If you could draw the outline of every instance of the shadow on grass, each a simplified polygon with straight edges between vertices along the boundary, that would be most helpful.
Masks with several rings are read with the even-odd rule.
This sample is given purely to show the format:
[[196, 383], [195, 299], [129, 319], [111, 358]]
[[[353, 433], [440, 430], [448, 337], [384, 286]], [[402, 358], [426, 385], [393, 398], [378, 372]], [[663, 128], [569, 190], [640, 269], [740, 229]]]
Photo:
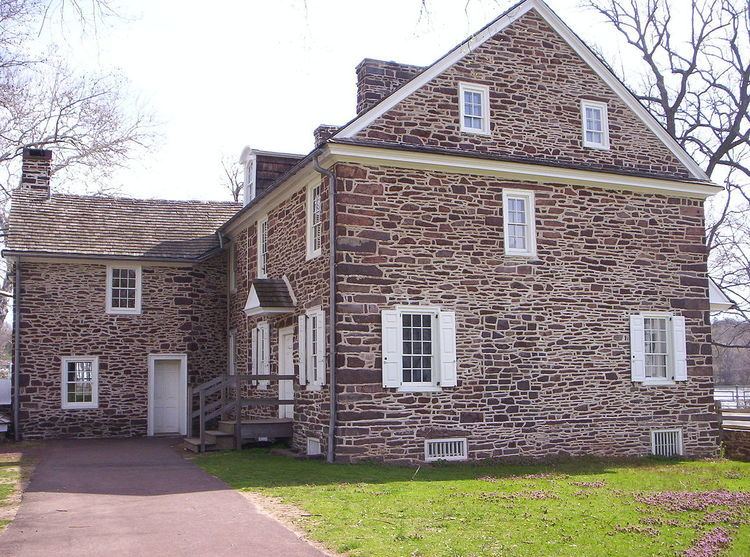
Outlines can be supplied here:
[[255, 448], [246, 450], [202, 455], [195, 462], [210, 473], [219, 477], [235, 488], [244, 489], [351, 484], [380, 484], [411, 481], [430, 482], [448, 482], [470, 480], [490, 477], [494, 480], [513, 479], [553, 479], [557, 477], [596, 476], [607, 476], [624, 467], [631, 469], [674, 466], [684, 461], [649, 458], [624, 460], [600, 459], [589, 457], [528, 464], [510, 464], [493, 461], [478, 463], [440, 463], [411, 467], [373, 463], [343, 464], [328, 464], [319, 460], [296, 459], [291, 457], [272, 454], [269, 448]]

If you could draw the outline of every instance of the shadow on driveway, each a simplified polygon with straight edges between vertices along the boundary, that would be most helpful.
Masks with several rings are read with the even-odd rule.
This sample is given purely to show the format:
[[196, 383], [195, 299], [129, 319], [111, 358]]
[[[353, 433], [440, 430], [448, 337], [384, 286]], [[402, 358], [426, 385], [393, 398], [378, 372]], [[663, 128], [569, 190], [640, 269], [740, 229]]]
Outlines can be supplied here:
[[49, 442], [33, 448], [39, 460], [15, 520], [0, 537], [0, 556], [43, 556], [158, 555], [223, 556], [248, 555], [275, 557], [320, 557], [324, 556], [273, 519], [257, 511], [244, 497], [182, 457], [175, 449], [176, 439], [141, 438], [117, 440], [77, 440]]

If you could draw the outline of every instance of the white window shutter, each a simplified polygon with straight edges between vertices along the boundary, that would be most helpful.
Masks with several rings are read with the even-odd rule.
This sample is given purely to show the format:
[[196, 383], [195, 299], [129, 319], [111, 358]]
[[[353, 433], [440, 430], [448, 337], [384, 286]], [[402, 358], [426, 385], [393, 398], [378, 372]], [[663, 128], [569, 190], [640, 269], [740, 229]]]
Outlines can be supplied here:
[[673, 316], [671, 320], [672, 326], [673, 354], [674, 369], [673, 370], [675, 381], [687, 381], [687, 361], [686, 338], [686, 331], [685, 318], [682, 316]]
[[[258, 325], [260, 339], [259, 339], [262, 344], [261, 356], [259, 360], [259, 374], [270, 374], [270, 325], [266, 321]], [[258, 383], [259, 388], [263, 389], [267, 389], [269, 385], [269, 380], [259, 380]]]
[[300, 385], [305, 385], [307, 382], [306, 370], [307, 358], [307, 352], [306, 315], [302, 315], [298, 316], [298, 345], [299, 367], [299, 381]]
[[[255, 327], [253, 327], [251, 333], [251, 351], [252, 373], [256, 375], [259, 373], [258, 356], [258, 329]], [[251, 383], [252, 385], [256, 385], [257, 383], [254, 379]]]
[[644, 317], [640, 315], [630, 315], [630, 333], [631, 355], [631, 380], [634, 382], [641, 382], [645, 381], [645, 342]]
[[318, 346], [317, 363], [317, 367], [319, 376], [316, 385], [323, 386], [326, 382], [326, 369], [325, 365], [326, 361], [326, 339], [325, 316], [325, 312], [319, 311], [317, 319], [317, 329], [314, 333], [317, 337], [316, 341]]
[[451, 387], [456, 386], [457, 382], [456, 361], [456, 321], [454, 312], [440, 312], [438, 316], [439, 342], [439, 366], [440, 372], [439, 385], [443, 387]]
[[396, 310], [383, 310], [381, 314], [382, 330], [382, 349], [383, 387], [400, 387], [402, 384], [402, 372], [401, 325], [399, 315]]

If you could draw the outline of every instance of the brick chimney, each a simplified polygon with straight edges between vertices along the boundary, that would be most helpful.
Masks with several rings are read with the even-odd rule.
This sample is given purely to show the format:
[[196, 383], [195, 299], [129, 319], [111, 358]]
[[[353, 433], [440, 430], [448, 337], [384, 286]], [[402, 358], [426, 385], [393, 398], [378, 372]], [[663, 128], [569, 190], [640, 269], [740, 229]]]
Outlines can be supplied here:
[[52, 151], [42, 149], [24, 148], [22, 154], [22, 170], [20, 187], [25, 188], [43, 194], [48, 198], [50, 195], [50, 182], [52, 163]]
[[314, 131], [315, 148], [319, 147], [327, 141], [330, 137], [334, 135], [339, 128], [340, 127], [332, 125], [320, 124]]
[[356, 67], [357, 81], [357, 114], [364, 112], [422, 71], [424, 67], [403, 64], [391, 61], [384, 61], [366, 58]]

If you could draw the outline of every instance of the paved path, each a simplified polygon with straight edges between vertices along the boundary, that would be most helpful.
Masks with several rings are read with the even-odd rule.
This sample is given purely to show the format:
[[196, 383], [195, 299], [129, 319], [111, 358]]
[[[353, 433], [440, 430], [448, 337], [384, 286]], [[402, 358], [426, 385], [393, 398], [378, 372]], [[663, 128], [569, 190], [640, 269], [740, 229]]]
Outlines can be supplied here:
[[63, 441], [45, 444], [39, 453], [40, 459], [15, 520], [0, 537], [0, 557], [166, 556], [205, 556], [320, 557], [324, 556], [271, 518], [258, 512], [248, 500], [182, 457], [172, 446], [178, 440], [154, 439]]

